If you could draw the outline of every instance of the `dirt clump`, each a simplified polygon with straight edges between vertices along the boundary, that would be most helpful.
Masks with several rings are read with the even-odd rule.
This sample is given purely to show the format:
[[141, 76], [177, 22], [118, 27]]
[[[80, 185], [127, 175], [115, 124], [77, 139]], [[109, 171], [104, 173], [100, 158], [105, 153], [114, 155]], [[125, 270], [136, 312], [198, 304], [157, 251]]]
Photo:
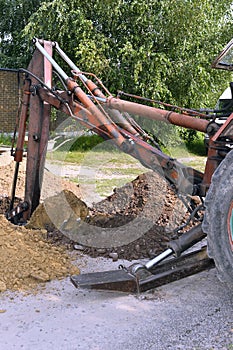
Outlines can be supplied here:
[[93, 205], [92, 212], [95, 216], [98, 213], [107, 213], [110, 215], [117, 215], [135, 217], [141, 214], [154, 224], [161, 225], [168, 225], [171, 229], [175, 226], [180, 223], [186, 210], [184, 206], [170, 186], [168, 185], [167, 181], [155, 172], [149, 171], [151, 172], [144, 173], [138, 176], [132, 181], [121, 187], [114, 190], [114, 193], [105, 199]]
[[87, 205], [72, 192], [68, 190], [64, 190], [59, 193], [53, 196], [46, 198], [36, 209], [33, 213], [28, 224], [27, 223], [27, 228], [39, 229], [41, 228], [48, 229], [49, 231], [53, 230], [57, 228], [61, 228], [65, 223], [67, 228], [67, 222], [72, 228], [73, 223], [79, 218], [83, 220], [88, 216], [89, 211]]
[[[158, 254], [167, 248], [167, 244], [170, 240], [178, 238], [178, 234], [174, 229], [186, 221], [187, 217], [187, 210], [184, 205], [173, 190], [161, 176], [154, 172], [149, 172], [140, 175], [133, 181], [120, 188], [116, 188], [113, 194], [101, 201], [94, 204], [90, 211], [90, 224], [102, 227], [114, 227], [117, 235], [117, 230], [129, 230], [131, 222], [135, 238], [127, 244], [121, 244], [107, 248], [85, 247], [85, 252], [93, 257], [101, 256], [110, 257], [114, 251], [119, 258], [130, 260], [145, 258], [151, 258]], [[138, 223], [138, 227], [132, 224], [135, 222]], [[137, 230], [140, 236], [135, 235]]]

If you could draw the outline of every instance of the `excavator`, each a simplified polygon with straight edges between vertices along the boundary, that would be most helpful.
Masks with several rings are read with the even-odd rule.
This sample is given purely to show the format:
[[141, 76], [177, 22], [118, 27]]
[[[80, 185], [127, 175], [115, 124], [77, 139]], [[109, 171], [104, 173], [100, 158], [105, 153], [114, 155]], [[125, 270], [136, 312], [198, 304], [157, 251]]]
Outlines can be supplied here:
[[[142, 292], [215, 266], [221, 280], [232, 287], [233, 281], [233, 114], [233, 98], [229, 99], [224, 108], [205, 111], [183, 108], [121, 92], [115, 97], [111, 94], [98, 77], [93, 74], [81, 71], [60, 47], [57, 42], [34, 38], [33, 43], [35, 49], [31, 60], [27, 69], [17, 69], [23, 77], [23, 89], [20, 107], [16, 122], [17, 127], [15, 133], [17, 137], [12, 147], [12, 153], [15, 163], [10, 206], [5, 216], [12, 222], [21, 225], [27, 223], [40, 202], [41, 192], [41, 185], [49, 136], [52, 107], [64, 113], [104, 139], [111, 142], [116, 148], [138, 160], [145, 167], [160, 174], [167, 182], [187, 207], [188, 219], [184, 227], [188, 228], [177, 239], [171, 239], [165, 251], [145, 262], [136, 262], [127, 267], [120, 265], [119, 269], [71, 276], [71, 281], [75, 287], [114, 290], [129, 292]], [[158, 143], [140, 127], [132, 115], [201, 132], [208, 136], [208, 150], [204, 173], [185, 165], [162, 151]], [[27, 144], [25, 190], [24, 199], [15, 205], [15, 196], [20, 163], [23, 158], [26, 133], [28, 138]], [[233, 70], [233, 40], [231, 40], [212, 64], [213, 68]], [[69, 68], [69, 77], [54, 58], [55, 51]], [[54, 83], [54, 75], [59, 78], [63, 88], [59, 89]], [[195, 249], [197, 242], [208, 241], [201, 249]], [[220, 118], [225, 121], [219, 123]], [[194, 224], [189, 227], [190, 222]], [[231, 92], [233, 88], [230, 84]]]

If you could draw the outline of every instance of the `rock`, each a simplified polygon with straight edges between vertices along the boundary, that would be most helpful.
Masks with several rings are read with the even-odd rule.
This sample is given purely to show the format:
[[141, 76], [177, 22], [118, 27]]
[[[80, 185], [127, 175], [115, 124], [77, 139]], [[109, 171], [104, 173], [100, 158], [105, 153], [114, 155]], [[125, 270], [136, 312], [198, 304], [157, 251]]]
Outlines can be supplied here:
[[141, 249], [139, 244], [136, 244], [135, 249], [137, 252], [140, 252]]
[[114, 252], [110, 252], [112, 253], [109, 253], [109, 257], [112, 258], [113, 261], [117, 261], [118, 259], [118, 253]]
[[7, 290], [7, 288], [6, 284], [2, 281], [0, 281], [0, 292], [3, 292]]
[[65, 230], [72, 230], [72, 226], [77, 226], [77, 219], [85, 219], [88, 215], [89, 211], [87, 205], [70, 191], [64, 190], [57, 195], [46, 198], [44, 202], [39, 205], [34, 212], [29, 222], [26, 226], [27, 228], [40, 229], [52, 229], [57, 228], [59, 229], [65, 225]]
[[45, 273], [42, 271], [39, 271], [31, 273], [31, 275], [29, 275], [40, 282], [46, 282], [50, 280], [50, 279], [49, 275]]
[[84, 249], [84, 247], [82, 245], [74, 244], [73, 248], [76, 250], [78, 250], [83, 251]]
[[96, 251], [100, 254], [102, 254], [106, 253], [106, 249], [104, 248], [97, 248]]

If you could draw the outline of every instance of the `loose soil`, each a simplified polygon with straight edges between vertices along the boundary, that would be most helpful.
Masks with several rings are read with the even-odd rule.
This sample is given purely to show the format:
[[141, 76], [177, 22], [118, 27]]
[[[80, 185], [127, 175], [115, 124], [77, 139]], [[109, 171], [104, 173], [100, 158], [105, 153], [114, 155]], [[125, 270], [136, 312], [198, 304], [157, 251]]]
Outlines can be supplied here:
[[[0, 292], [7, 290], [36, 290], [36, 287], [46, 282], [55, 279], [59, 279], [74, 274], [78, 274], [79, 270], [72, 262], [72, 256], [67, 251], [67, 247], [63, 245], [55, 246], [48, 239], [48, 235], [46, 230], [34, 230], [21, 226], [16, 226], [12, 224], [6, 219], [4, 215], [0, 215]], [[10, 201], [9, 197], [11, 192], [11, 185], [13, 176], [14, 164], [8, 154], [3, 153], [0, 157], [0, 164], [5, 164], [0, 167], [0, 213], [5, 214], [7, 208], [9, 208]], [[17, 193], [18, 199], [23, 197], [24, 189], [24, 180], [25, 168], [23, 164], [19, 174]]]
[[[21, 289], [30, 288], [39, 283], [71, 274], [78, 273], [78, 269], [73, 265], [69, 252], [75, 249], [93, 257], [101, 256], [131, 260], [152, 257], [166, 248], [168, 241], [177, 237], [173, 230], [178, 225], [185, 221], [186, 211], [184, 206], [164, 180], [158, 174], [151, 172], [140, 175], [133, 181], [120, 188], [115, 189], [112, 195], [89, 208], [80, 198], [80, 190], [78, 185], [64, 179], [60, 180], [60, 187], [56, 189], [57, 177], [45, 170], [44, 192], [42, 197], [43, 202], [37, 209], [26, 227], [14, 226], [5, 219], [4, 215], [0, 216], [1, 227], [0, 232], [0, 290], [11, 289]], [[2, 154], [0, 158], [0, 174], [0, 213], [4, 214], [9, 205], [9, 200], [14, 167], [14, 163]], [[23, 197], [24, 189], [25, 163], [20, 169], [16, 195], [18, 199]], [[108, 244], [102, 244], [101, 237], [105, 229], [110, 229], [108, 236]], [[129, 239], [121, 235], [131, 230], [132, 231]]]
[[65, 247], [61, 246], [57, 247], [48, 242], [47, 237], [47, 232], [44, 230], [29, 230], [24, 227], [18, 227], [8, 222], [2, 214], [0, 217], [1, 226], [0, 231], [0, 291], [4, 291], [8, 289], [13, 290], [23, 290], [35, 288], [39, 283], [43, 283], [55, 279], [62, 278], [71, 274], [78, 274], [80, 270], [71, 263], [71, 259], [67, 254]]

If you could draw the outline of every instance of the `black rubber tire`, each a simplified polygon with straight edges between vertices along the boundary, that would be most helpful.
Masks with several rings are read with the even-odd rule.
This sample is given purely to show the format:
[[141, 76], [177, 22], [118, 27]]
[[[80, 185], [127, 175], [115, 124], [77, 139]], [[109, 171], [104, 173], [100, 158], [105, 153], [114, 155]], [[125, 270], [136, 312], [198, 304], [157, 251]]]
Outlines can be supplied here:
[[206, 210], [202, 226], [203, 230], [207, 235], [208, 251], [208, 256], [214, 259], [218, 274], [219, 279], [233, 287], [233, 236], [233, 191], [233, 151], [232, 149], [221, 163], [213, 175], [211, 185], [206, 197], [205, 202]]

